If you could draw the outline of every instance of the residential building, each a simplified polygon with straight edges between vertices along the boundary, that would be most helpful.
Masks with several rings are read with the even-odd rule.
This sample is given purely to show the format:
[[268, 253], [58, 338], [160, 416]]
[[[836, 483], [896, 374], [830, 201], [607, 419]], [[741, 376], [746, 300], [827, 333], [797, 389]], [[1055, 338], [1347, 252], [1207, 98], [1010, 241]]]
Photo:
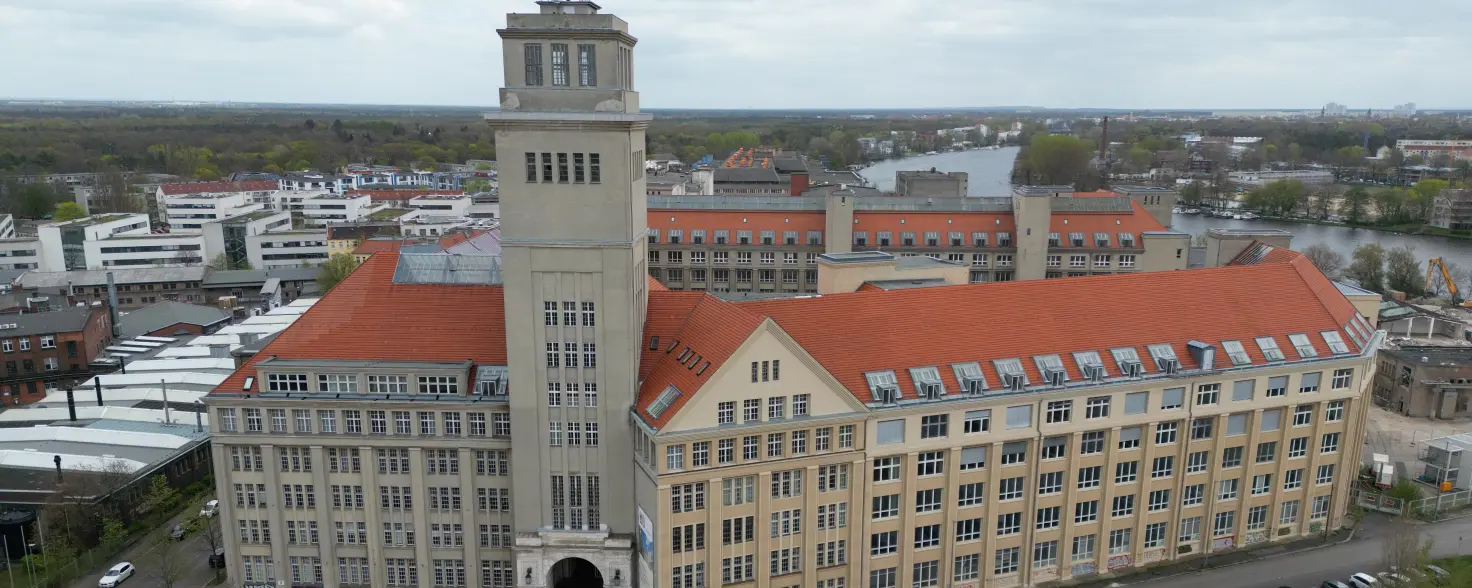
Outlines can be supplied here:
[[9, 214], [0, 215], [0, 239], [12, 239], [16, 238], [16, 233], [13, 215]]
[[306, 172], [302, 173], [285, 174], [278, 181], [277, 189], [287, 191], [313, 191], [324, 190], [333, 194], [342, 194], [355, 186], [354, 180], [348, 176], [322, 173], [318, 172]]
[[67, 221], [40, 225], [38, 229], [39, 249], [41, 254], [40, 269], [47, 272], [101, 268], [101, 260], [89, 257], [88, 243], [96, 243], [119, 235], [138, 236], [147, 236], [151, 234], [147, 216], [140, 214], [103, 214]]
[[1344, 117], [1347, 113], [1347, 106], [1333, 102], [1329, 102], [1323, 108], [1323, 116], [1330, 117]]
[[964, 172], [938, 172], [933, 168], [928, 171], [896, 171], [895, 191], [899, 196], [959, 198], [968, 196], [968, 174]]
[[1402, 139], [1396, 141], [1396, 149], [1402, 151], [1405, 156], [1418, 156], [1429, 162], [1440, 155], [1447, 155], [1453, 160], [1472, 160], [1472, 140], [1436, 140]]
[[1415, 116], [1417, 112], [1416, 104], [1412, 102], [1409, 103], [1393, 105], [1391, 113], [1393, 117], [1402, 118], [1409, 118]]
[[1374, 398], [1376, 403], [1405, 416], [1453, 419], [1472, 416], [1472, 351], [1472, 347], [1436, 346], [1407, 347], [1381, 350], [1378, 357], [1379, 364], [1374, 381]]
[[324, 227], [331, 223], [354, 222], [363, 219], [377, 209], [368, 195], [360, 194], [319, 193], [302, 199], [300, 214], [305, 225], [309, 227]]
[[205, 264], [207, 253], [202, 234], [150, 233], [146, 234], [118, 234], [102, 240], [84, 242], [84, 249], [88, 269], [152, 267], [173, 267]]
[[430, 194], [414, 197], [407, 202], [409, 208], [422, 211], [426, 214], [450, 216], [466, 216], [472, 204], [471, 195], [463, 194]]
[[[406, 215], [400, 218], [400, 234], [407, 236], [436, 236], [450, 233], [470, 225], [475, 221], [465, 216], [431, 214], [422, 212], [417, 214]], [[481, 221], [487, 223], [494, 223], [494, 221]]]
[[0, 238], [0, 269], [36, 269], [40, 267], [40, 241], [37, 237], [21, 238]]
[[256, 235], [247, 241], [247, 252], [253, 268], [269, 269], [300, 267], [307, 265], [319, 265], [329, 258], [327, 233], [326, 229], [305, 229], [303, 230], [278, 230]]
[[92, 376], [89, 365], [112, 340], [111, 323], [107, 308], [88, 306], [63, 308], [45, 312], [0, 315], [0, 361], [4, 362], [0, 377], [0, 399], [6, 406], [39, 400], [48, 390], [80, 382]]
[[1269, 170], [1228, 172], [1229, 181], [1244, 187], [1251, 188], [1260, 187], [1275, 181], [1286, 180], [1296, 180], [1305, 184], [1328, 184], [1333, 183], [1334, 179], [1333, 173], [1329, 171], [1304, 169], [1306, 170]]
[[162, 184], [153, 192], [156, 207], [160, 214], [155, 220], [169, 225], [173, 232], [198, 232], [204, 222], [247, 212], [254, 209], [251, 205], [270, 205], [272, 194], [278, 190], [276, 181], [234, 181]]
[[197, 303], [207, 302], [199, 287], [207, 272], [204, 266], [101, 270], [47, 271], [28, 271], [17, 280], [16, 290], [28, 298], [32, 307], [59, 308], [79, 304], [102, 305], [107, 303], [108, 273], [112, 274], [118, 291], [118, 309], [141, 308], [164, 300]]
[[262, 241], [268, 233], [291, 231], [292, 223], [291, 213], [283, 211], [258, 210], [205, 223], [202, 228], [205, 250], [208, 256], [207, 263], [214, 264], [223, 253], [225, 263], [219, 269], [244, 267], [263, 268], [264, 264], [260, 253]]
[[[1317, 534], [1344, 522], [1361, 448], [1373, 351], [1383, 338], [1305, 257], [1278, 255], [1254, 265], [993, 284], [894, 289], [731, 303], [704, 292], [670, 292], [649, 278], [643, 143], [648, 120], [632, 87], [633, 41], [626, 24], [587, 1], [545, 1], [537, 13], [508, 15], [501, 110], [487, 114], [503, 157], [528, 162], [525, 176], [504, 182], [500, 254], [403, 252], [374, 254], [288, 329], [279, 333], [204, 399], [216, 430], [212, 447], [223, 522], [278, 530], [275, 542], [249, 532], [224, 536], [230, 584], [293, 582], [338, 586], [710, 586], [1027, 586]], [[1051, 215], [1054, 195], [1021, 195], [1023, 214]], [[1019, 255], [1046, 252], [1042, 241], [1018, 244]], [[251, 492], [280, 498], [269, 506], [250, 501]]]
[[[411, 212], [405, 209], [386, 209], [375, 212], [369, 219], [355, 223], [333, 224], [328, 226], [328, 256], [339, 254], [351, 254], [367, 240], [377, 237], [398, 237], [400, 228], [398, 217]], [[373, 219], [389, 211], [397, 211], [402, 213], [390, 219], [380, 220]]]
[[1071, 188], [1059, 187], [1019, 187], [1012, 198], [857, 196], [847, 187], [818, 196], [768, 198], [738, 195], [648, 196], [649, 260], [650, 274], [672, 289], [704, 289], [719, 292], [817, 292], [818, 281], [817, 257], [822, 253], [881, 250], [901, 256], [923, 256], [970, 265], [973, 283], [1187, 268], [1188, 235], [1167, 230], [1140, 204], [1161, 197], [1142, 188], [1134, 198], [1119, 195], [1075, 197]]
[[1464, 189], [1442, 189], [1434, 200], [1429, 223], [1434, 226], [1446, 229], [1467, 231], [1472, 230], [1472, 190]]

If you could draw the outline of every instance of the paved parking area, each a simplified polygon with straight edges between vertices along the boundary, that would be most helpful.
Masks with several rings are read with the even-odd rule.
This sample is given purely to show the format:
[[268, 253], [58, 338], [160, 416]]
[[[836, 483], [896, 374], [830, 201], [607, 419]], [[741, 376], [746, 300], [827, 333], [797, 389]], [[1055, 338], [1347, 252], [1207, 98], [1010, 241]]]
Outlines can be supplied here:
[[[176, 545], [170, 547], [169, 553], [160, 553], [158, 544], [153, 541], [153, 535], [139, 542], [119, 555], [115, 561], [130, 561], [138, 570], [134, 577], [123, 583], [123, 588], [149, 588], [164, 586], [158, 571], [162, 557], [172, 558], [182, 575], [174, 584], [174, 588], [203, 588], [213, 579], [215, 570], [209, 568], [207, 558], [209, 549], [202, 533], [196, 531], [190, 534]], [[115, 562], [109, 562], [75, 580], [68, 588], [96, 588], [99, 577]], [[207, 499], [203, 499], [153, 533], [167, 536], [176, 522], [197, 515], [199, 509]]]

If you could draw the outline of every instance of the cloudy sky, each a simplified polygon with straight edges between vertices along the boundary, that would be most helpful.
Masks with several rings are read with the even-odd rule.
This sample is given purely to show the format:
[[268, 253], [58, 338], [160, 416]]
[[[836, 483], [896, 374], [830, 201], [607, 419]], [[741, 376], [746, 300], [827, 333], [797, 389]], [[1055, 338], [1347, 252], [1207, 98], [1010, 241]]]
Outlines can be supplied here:
[[[638, 39], [636, 81], [646, 107], [729, 108], [882, 108], [1023, 105], [1054, 107], [1166, 108], [1314, 108], [1335, 100], [1357, 109], [1412, 101], [1422, 108], [1472, 107], [1472, 79], [1465, 61], [1472, 52], [1472, 1], [1426, 0], [1406, 5], [1360, 0], [605, 0], [604, 9], [627, 20]], [[507, 11], [535, 12], [533, 0], [0, 0], [0, 97], [456, 105], [492, 105], [501, 80], [499, 28]]]

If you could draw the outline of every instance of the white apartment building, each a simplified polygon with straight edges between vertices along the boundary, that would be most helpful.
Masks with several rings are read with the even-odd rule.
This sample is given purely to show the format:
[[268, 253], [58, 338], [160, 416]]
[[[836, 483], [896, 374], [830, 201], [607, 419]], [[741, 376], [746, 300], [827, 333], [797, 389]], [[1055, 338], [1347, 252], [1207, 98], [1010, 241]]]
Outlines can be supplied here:
[[1396, 142], [1396, 148], [1402, 151], [1408, 157], [1414, 155], [1428, 160], [1438, 155], [1445, 154], [1450, 155], [1453, 160], [1472, 160], [1472, 140], [1429, 140], [1403, 139]]
[[449, 216], [468, 216], [468, 212], [473, 202], [471, 196], [467, 194], [430, 194], [413, 198], [408, 201], [408, 206], [423, 211], [427, 214]]
[[173, 233], [200, 233], [205, 223], [265, 209], [267, 205], [253, 202], [248, 194], [241, 192], [232, 193], [198, 193], [164, 197], [163, 217]]
[[[193, 200], [208, 200], [220, 198], [230, 198], [229, 202], [260, 203], [269, 202], [269, 195], [277, 190], [277, 183], [269, 181], [244, 181], [240, 182], [220, 181], [214, 182], [176, 183], [159, 185], [154, 194], [159, 217], [155, 220], [172, 223], [169, 215], [171, 199], [185, 199], [179, 201], [181, 218], [189, 218], [189, 213], [182, 211], [196, 207], [183, 204], [201, 204]], [[200, 227], [193, 227], [196, 231]]]
[[318, 193], [302, 199], [300, 212], [305, 224], [310, 227], [323, 227], [332, 223], [352, 222], [361, 220], [376, 210], [370, 196], [362, 194]]
[[405, 216], [400, 218], [400, 231], [403, 236], [436, 236], [445, 234], [457, 228], [465, 226], [471, 223], [471, 219], [463, 216], [433, 215], [420, 213]]
[[40, 245], [40, 270], [45, 271], [60, 271], [101, 268], [100, 260], [94, 265], [88, 257], [86, 243], [105, 240], [118, 236], [147, 235], [151, 232], [147, 214], [101, 214], [63, 222], [46, 224], [38, 227], [38, 238]]
[[329, 256], [328, 249], [328, 237], [325, 229], [313, 230], [277, 230], [248, 237], [246, 241], [247, 253], [253, 267], [257, 269], [272, 269], [286, 267], [298, 267], [308, 264], [315, 265], [326, 261]]
[[314, 172], [308, 172], [299, 174], [289, 174], [282, 177], [277, 183], [279, 190], [301, 191], [320, 190], [326, 190], [332, 193], [339, 194], [346, 192], [354, 186], [354, 181], [352, 177]]
[[263, 234], [273, 231], [292, 230], [291, 213], [284, 211], [259, 210], [206, 223], [202, 230], [206, 250], [208, 254], [207, 262], [212, 262], [219, 254], [224, 254], [231, 268], [243, 267], [247, 262], [253, 268], [262, 268], [261, 259], [250, 255], [251, 248], [249, 243], [260, 238]]
[[1328, 184], [1334, 181], [1333, 173], [1329, 171], [1315, 170], [1275, 170], [1273, 171], [1242, 171], [1229, 173], [1229, 181], [1248, 187], [1258, 187], [1275, 181], [1286, 180], [1297, 180], [1304, 184]]
[[9, 214], [0, 215], [0, 239], [7, 239], [14, 238], [16, 235], [14, 220], [13, 215]]
[[36, 238], [8, 238], [0, 239], [0, 269], [38, 269], [40, 262], [40, 241]]
[[132, 268], [145, 267], [169, 267], [199, 265], [206, 261], [203, 235], [186, 233], [170, 234], [143, 233], [139, 234], [116, 235], [105, 239], [85, 241], [83, 245], [88, 269]]

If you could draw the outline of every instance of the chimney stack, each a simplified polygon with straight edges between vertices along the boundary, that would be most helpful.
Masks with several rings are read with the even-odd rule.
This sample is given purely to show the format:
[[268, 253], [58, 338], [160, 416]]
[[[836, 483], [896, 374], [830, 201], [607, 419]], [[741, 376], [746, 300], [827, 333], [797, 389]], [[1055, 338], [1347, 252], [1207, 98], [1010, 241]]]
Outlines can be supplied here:
[[69, 412], [70, 422], [77, 422], [77, 415], [73, 389], [70, 385], [66, 389], [66, 395]]
[[109, 271], [106, 275], [108, 293], [109, 311], [109, 316], [111, 323], [111, 334], [114, 339], [121, 338], [121, 333], [118, 321], [118, 313], [117, 308], [118, 304], [117, 291], [113, 272]]
[[[100, 407], [103, 406], [102, 386], [100, 376], [100, 375], [94, 377], [95, 388], [97, 405]], [[122, 364], [120, 360], [118, 364]]]

